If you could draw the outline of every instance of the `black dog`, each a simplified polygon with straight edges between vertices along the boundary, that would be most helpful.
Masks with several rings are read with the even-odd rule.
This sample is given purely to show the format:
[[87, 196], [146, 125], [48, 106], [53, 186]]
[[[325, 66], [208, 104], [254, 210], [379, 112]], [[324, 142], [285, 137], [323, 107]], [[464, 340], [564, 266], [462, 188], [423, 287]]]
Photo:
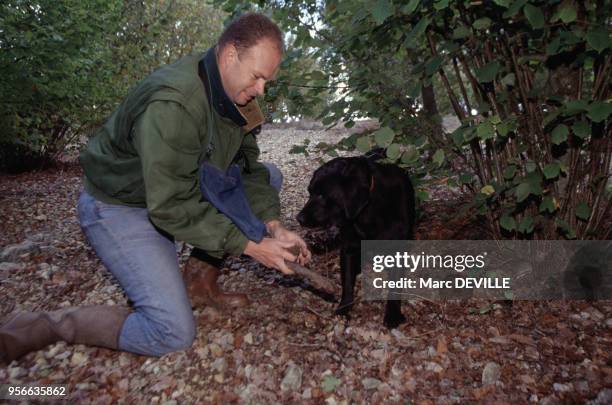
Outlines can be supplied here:
[[[348, 158], [336, 158], [325, 164], [315, 171], [308, 188], [310, 196], [308, 201], [297, 217], [298, 222], [304, 227], [324, 227], [337, 226], [340, 231], [342, 299], [336, 313], [340, 315], [347, 315], [351, 308], [354, 299], [353, 294], [356, 277], [361, 271], [360, 260], [361, 240], [401, 240], [412, 239], [415, 216], [415, 201], [414, 190], [407, 174], [397, 166], [374, 163], [375, 158], [359, 157]], [[406, 320], [401, 312], [401, 300], [387, 300], [384, 318], [384, 325], [392, 329]]]

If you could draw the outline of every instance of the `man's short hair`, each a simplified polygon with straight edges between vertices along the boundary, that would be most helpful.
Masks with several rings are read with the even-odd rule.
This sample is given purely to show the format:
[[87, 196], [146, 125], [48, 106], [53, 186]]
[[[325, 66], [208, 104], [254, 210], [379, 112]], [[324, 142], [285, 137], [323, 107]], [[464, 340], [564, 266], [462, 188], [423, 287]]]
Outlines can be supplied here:
[[284, 46], [281, 32], [277, 25], [265, 15], [257, 13], [246, 13], [233, 20], [225, 29], [221, 35], [218, 42], [219, 50], [223, 49], [228, 45], [233, 44], [236, 48], [239, 54], [255, 45], [262, 39], [268, 39], [273, 42], [281, 54], [284, 50]]

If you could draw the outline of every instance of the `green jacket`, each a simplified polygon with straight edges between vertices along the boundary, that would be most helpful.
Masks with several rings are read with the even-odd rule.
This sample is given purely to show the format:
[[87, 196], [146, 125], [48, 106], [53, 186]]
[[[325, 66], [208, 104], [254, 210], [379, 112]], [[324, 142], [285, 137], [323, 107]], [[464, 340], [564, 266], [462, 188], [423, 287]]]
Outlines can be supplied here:
[[230, 220], [209, 203], [202, 201], [198, 178], [200, 162], [206, 160], [225, 171], [233, 161], [241, 165], [244, 185], [252, 210], [259, 219], [265, 222], [279, 217], [279, 199], [276, 190], [269, 185], [269, 172], [258, 160], [259, 152], [253, 129], [261, 124], [261, 113], [254, 100], [241, 111], [229, 100], [223, 89], [213, 48], [204, 55], [187, 56], [173, 64], [162, 67], [138, 84], [90, 141], [80, 157], [85, 176], [85, 189], [102, 202], [147, 208], [151, 220], [157, 227], [182, 240], [204, 250], [212, 256], [221, 257], [226, 253], [242, 254], [248, 240]]

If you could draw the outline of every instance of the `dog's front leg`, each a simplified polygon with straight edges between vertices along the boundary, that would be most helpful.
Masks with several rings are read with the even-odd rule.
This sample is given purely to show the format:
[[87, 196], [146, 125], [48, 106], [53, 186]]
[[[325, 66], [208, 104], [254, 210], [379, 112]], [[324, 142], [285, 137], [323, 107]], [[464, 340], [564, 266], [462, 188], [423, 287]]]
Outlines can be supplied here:
[[401, 311], [401, 300], [393, 300], [389, 299], [386, 303], [386, 306], [383, 323], [387, 328], [392, 329], [398, 327], [402, 323], [406, 321], [405, 317]]
[[347, 316], [353, 306], [354, 296], [354, 287], [360, 264], [360, 257], [343, 248], [340, 255], [342, 292], [341, 300], [336, 312], [337, 315], [342, 315]]

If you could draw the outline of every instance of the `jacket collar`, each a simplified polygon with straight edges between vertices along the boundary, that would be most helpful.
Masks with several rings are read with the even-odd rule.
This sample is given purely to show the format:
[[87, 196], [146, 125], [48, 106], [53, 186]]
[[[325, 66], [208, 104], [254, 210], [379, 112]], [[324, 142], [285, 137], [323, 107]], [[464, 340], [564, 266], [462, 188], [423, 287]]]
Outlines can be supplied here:
[[260, 126], [264, 121], [264, 117], [255, 99], [242, 107], [236, 106], [227, 95], [223, 87], [218, 67], [215, 46], [206, 52], [199, 64], [199, 74], [203, 82], [207, 92], [208, 99], [218, 114], [225, 118], [228, 118], [238, 126], [242, 127], [248, 132]]

